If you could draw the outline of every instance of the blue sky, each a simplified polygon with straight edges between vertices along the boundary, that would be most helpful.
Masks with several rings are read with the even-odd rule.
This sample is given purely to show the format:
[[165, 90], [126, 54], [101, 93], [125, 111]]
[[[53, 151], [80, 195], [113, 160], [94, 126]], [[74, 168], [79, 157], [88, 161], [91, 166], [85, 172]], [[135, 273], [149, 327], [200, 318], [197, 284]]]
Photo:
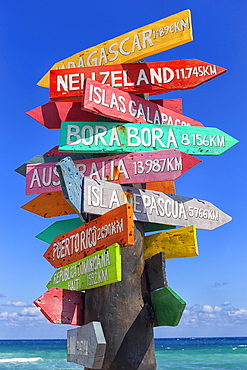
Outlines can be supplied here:
[[22, 1], [10, 0], [3, 5], [0, 37], [1, 67], [1, 142], [2, 146], [1, 213], [0, 306], [0, 339], [37, 338], [65, 338], [69, 326], [50, 324], [31, 302], [46, 291], [46, 285], [55, 270], [42, 256], [48, 245], [34, 237], [60, 218], [45, 219], [19, 208], [34, 197], [25, 195], [25, 179], [13, 170], [36, 155], [41, 155], [59, 143], [59, 131], [47, 129], [24, 113], [49, 101], [49, 90], [35, 85], [54, 63], [79, 51], [186, 9], [191, 9], [194, 41], [170, 50], [148, 57], [145, 61], [159, 61], [194, 58], [226, 68], [227, 73], [192, 90], [162, 94], [159, 98], [183, 98], [183, 114], [202, 122], [206, 126], [217, 127], [240, 141], [237, 145], [218, 157], [200, 157], [203, 161], [176, 181], [177, 194], [210, 201], [233, 218], [232, 222], [212, 231], [198, 230], [199, 256], [194, 258], [167, 260], [167, 276], [170, 287], [188, 303], [180, 324], [176, 328], [162, 327], [155, 329], [155, 337], [226, 336], [245, 336], [247, 327], [247, 271], [246, 267], [247, 253], [245, 232], [246, 228], [246, 164], [245, 159], [246, 137], [246, 71], [247, 45], [246, 24], [247, 3], [240, 0], [226, 0], [222, 3], [213, 1], [152, 0], [120, 1], [73, 1], [64, 0]]

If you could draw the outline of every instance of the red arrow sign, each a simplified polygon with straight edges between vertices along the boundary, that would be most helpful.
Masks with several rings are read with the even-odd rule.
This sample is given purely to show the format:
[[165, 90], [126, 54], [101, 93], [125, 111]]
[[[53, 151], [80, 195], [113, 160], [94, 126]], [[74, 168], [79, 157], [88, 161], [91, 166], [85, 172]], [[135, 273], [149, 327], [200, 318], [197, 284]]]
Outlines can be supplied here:
[[43, 315], [51, 322], [57, 324], [84, 325], [84, 298], [85, 294], [81, 292], [68, 290], [55, 287], [53, 287], [47, 291], [33, 302], [36, 306], [40, 308]]
[[163, 93], [174, 90], [183, 90], [193, 88], [227, 71], [225, 69], [212, 64], [195, 59], [186, 59], [173, 61], [146, 63], [131, 63], [115, 65], [94, 66], [94, 68], [89, 67], [68, 69], [56, 69], [50, 71], [50, 98], [52, 101], [61, 100], [71, 100], [82, 97], [84, 79], [88, 78], [130, 93], [139, 94], [148, 93], [151, 95], [159, 93]]
[[84, 91], [82, 97], [82, 108], [93, 113], [102, 115], [120, 121], [138, 123], [163, 124], [185, 126], [203, 126], [202, 123], [163, 107], [137, 96], [100, 83], [87, 78], [84, 84]]
[[[97, 117], [97, 115], [93, 113], [87, 112], [85, 110], [81, 110], [81, 99], [77, 102], [49, 102], [30, 111], [26, 112], [26, 114], [33, 118], [44, 126], [49, 129], [59, 129], [62, 121], [87, 121], [89, 122], [102, 121], [102, 117]], [[175, 111], [182, 112], [182, 99], [165, 99], [163, 100], [154, 100], [153, 102], [167, 108]]]

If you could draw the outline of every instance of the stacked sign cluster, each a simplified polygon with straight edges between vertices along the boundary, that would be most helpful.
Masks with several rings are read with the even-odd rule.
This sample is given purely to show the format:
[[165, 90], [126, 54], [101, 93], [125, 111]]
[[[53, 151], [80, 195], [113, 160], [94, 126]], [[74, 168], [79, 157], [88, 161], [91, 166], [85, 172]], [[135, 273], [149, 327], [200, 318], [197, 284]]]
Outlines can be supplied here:
[[[26, 194], [40, 194], [21, 208], [46, 217], [54, 217], [78, 213], [79, 217], [55, 222], [36, 237], [50, 244], [44, 256], [56, 270], [47, 285], [48, 291], [33, 302], [52, 323], [79, 325], [77, 329], [68, 331], [68, 360], [92, 368], [102, 368], [106, 344], [101, 322], [94, 322], [84, 325], [85, 304], [85, 291], [93, 288], [97, 295], [97, 288], [112, 283], [121, 284], [122, 274], [121, 248], [135, 245], [134, 221], [145, 223], [145, 231], [163, 231], [144, 237], [144, 256], [151, 300], [154, 313], [154, 326], [173, 326], [178, 325], [186, 303], [168, 285], [164, 270], [164, 258], [177, 258], [197, 256], [196, 228], [211, 230], [230, 221], [230, 217], [209, 202], [181, 196], [175, 194], [174, 180], [201, 161], [193, 156], [219, 155], [237, 143], [235, 139], [218, 129], [205, 127], [202, 123], [183, 115], [181, 99], [148, 100], [148, 95], [155, 95], [175, 90], [191, 89], [225, 72], [224, 68], [195, 59], [145, 63], [142, 58], [193, 40], [190, 11], [186, 10], [83, 51], [55, 64], [37, 84], [50, 88], [50, 102], [26, 113], [49, 129], [60, 129], [59, 146], [53, 148], [42, 156], [36, 156], [16, 170], [26, 176]], [[90, 342], [91, 352], [78, 354], [74, 350], [80, 340], [86, 346]], [[159, 284], [152, 274], [154, 267], [159, 270]], [[96, 219], [89, 215], [100, 215]]]

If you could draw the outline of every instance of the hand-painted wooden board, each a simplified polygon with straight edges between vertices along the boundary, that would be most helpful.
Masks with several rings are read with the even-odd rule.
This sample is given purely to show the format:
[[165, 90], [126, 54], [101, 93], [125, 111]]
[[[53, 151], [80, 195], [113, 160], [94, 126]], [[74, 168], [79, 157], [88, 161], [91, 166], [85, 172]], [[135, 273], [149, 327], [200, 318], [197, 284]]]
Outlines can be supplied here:
[[[43, 105], [31, 110], [25, 113], [40, 123], [45, 127], [49, 129], [59, 129], [62, 121], [90, 121], [88, 122], [101, 121], [102, 116], [96, 115], [81, 109], [81, 97], [80, 100], [75, 102], [68, 102], [64, 101], [54, 102], [49, 102]], [[158, 99], [156, 100], [149, 100], [152, 102], [162, 106], [168, 109], [173, 110], [181, 114], [182, 114], [182, 99]]]
[[33, 302], [40, 310], [45, 317], [51, 322], [57, 324], [58, 324], [84, 325], [84, 293], [58, 288], [53, 287], [47, 291]]
[[[55, 69], [83, 67], [87, 67], [100, 65], [130, 63], [139, 60], [143, 58], [172, 48], [183, 44], [193, 40], [192, 33], [192, 27], [190, 10], [185, 10], [124, 34], [90, 48], [84, 50], [54, 64], [50, 69]], [[38, 86], [49, 87], [49, 70], [41, 79], [38, 83]]]
[[69, 204], [64, 198], [62, 191], [56, 192], [44, 193], [39, 195], [27, 203], [20, 207], [23, 209], [46, 218], [55, 217], [73, 214], [76, 214], [76, 212]]
[[161, 252], [145, 260], [145, 271], [147, 282], [149, 292], [162, 288], [169, 285], [168, 284], [166, 274], [166, 267], [164, 254], [165, 253]]
[[[201, 161], [198, 159], [182, 152], [172, 149], [158, 151], [130, 153], [84, 160], [74, 161], [76, 168], [81, 175], [88, 176], [92, 178], [108, 181], [123, 184], [130, 184], [141, 183], [151, 181], [168, 181], [175, 180], [191, 168]], [[59, 177], [55, 163], [47, 163], [45, 164], [37, 164], [27, 165], [26, 172], [26, 194], [38, 194], [46, 192], [61, 191], [61, 187]]]
[[181, 318], [186, 305], [186, 302], [174, 292], [169, 286], [162, 288], [151, 292], [151, 300], [155, 315], [154, 320], [154, 326], [177, 326]]
[[54, 267], [56, 268], [70, 264], [88, 256], [95, 252], [106, 248], [110, 245], [117, 242], [122, 247], [130, 246], [134, 244], [134, 228], [133, 209], [131, 204], [124, 204], [89, 222], [71, 231], [56, 236], [47, 250], [44, 255], [45, 259]]
[[84, 121], [97, 121], [97, 118], [95, 114], [81, 110], [81, 105], [77, 102], [48, 102], [48, 103], [33, 109], [25, 113], [40, 123], [45, 127], [49, 129], [59, 129], [60, 127], [61, 121], [79, 121], [77, 120]]
[[166, 181], [162, 182], [150, 182], [146, 183], [146, 189], [149, 190], [157, 191], [166, 193], [171, 194], [176, 194], [175, 181]]
[[181, 258], [198, 256], [198, 247], [196, 234], [196, 230], [195, 226], [188, 226], [186, 227], [177, 229], [146, 236], [144, 238], [144, 260], [148, 259], [160, 252], [164, 252], [165, 257], [166, 259], [175, 258]]
[[73, 329], [67, 331], [67, 362], [73, 362], [91, 369], [101, 369], [103, 364], [106, 348], [106, 342], [101, 323], [99, 322], [93, 321], [79, 328]]
[[183, 126], [204, 126], [201, 122], [195, 120], [168, 109], [143, 98], [100, 83], [91, 79], [87, 78], [84, 83], [84, 88], [82, 96], [82, 109], [97, 114], [113, 119], [115, 119], [119, 121], [149, 124], [163, 124]]
[[[69, 232], [78, 227], [83, 225], [84, 224], [80, 218], [72, 218], [74, 219], [69, 219], [55, 222], [34, 237], [45, 242], [49, 244], [51, 244], [54, 238], [58, 235]], [[168, 229], [173, 229], [176, 227], [169, 225], [163, 225], [152, 223], [147, 223], [145, 226], [145, 232], [151, 232], [163, 230]]]
[[83, 225], [84, 224], [81, 219], [77, 217], [78, 218], [74, 218], [65, 220], [57, 221], [51, 225], [35, 236], [36, 238], [45, 242], [51, 244], [53, 240], [57, 235], [61, 235], [62, 233], [66, 233]]
[[[207, 201], [170, 194], [139, 189], [134, 187], [112, 183], [100, 180], [95, 180], [85, 176], [82, 180], [81, 184], [82, 188], [81, 199], [82, 204], [78, 206], [78, 202], [74, 206], [78, 214], [85, 212], [91, 214], [102, 214], [123, 204], [128, 203], [133, 203], [134, 219], [143, 222], [155, 222], [161, 224], [167, 224], [177, 226], [186, 226], [193, 225], [200, 229], [213, 229], [222, 225], [230, 221], [232, 218]], [[57, 166], [60, 167], [60, 178], [66, 179], [65, 172], [73, 172], [73, 161], [65, 164], [63, 159]], [[74, 194], [73, 186], [70, 181], [63, 181], [64, 185], [63, 192], [66, 199], [70, 199], [70, 193]]]
[[23, 176], [26, 176], [26, 169], [27, 165], [31, 164], [52, 163], [56, 163], [58, 162], [65, 157], [69, 155], [74, 161], [82, 159], [94, 158], [99, 156], [97, 154], [85, 153], [75, 154], [77, 153], [69, 153], [71, 154], [65, 153], [59, 153], [58, 148], [59, 147], [55, 147], [51, 149], [46, 153], [42, 155], [38, 155], [32, 158], [17, 168], [16, 167], [15, 171]]
[[49, 290], [52, 287], [57, 287], [65, 289], [80, 291], [94, 288], [120, 281], [122, 277], [121, 264], [121, 253], [119, 244], [115, 243], [105, 249], [96, 252], [92, 255], [86, 257], [78, 261], [74, 262], [59, 269], [54, 273], [51, 279], [46, 286]]
[[59, 151], [64, 152], [92, 152], [97, 153], [101, 152], [110, 153], [129, 152], [152, 151], [164, 149], [176, 149], [191, 155], [219, 155], [235, 145], [238, 141], [229, 135], [216, 128], [207, 127], [181, 126], [146, 124], [123, 123], [119, 124], [115, 122], [105, 122], [94, 124], [87, 122], [61, 122]]
[[141, 94], [148, 93], [149, 95], [168, 92], [174, 90], [183, 90], [193, 88], [225, 72], [225, 69], [212, 64], [195, 59], [187, 59], [183, 60], [179, 60], [148, 63], [130, 63], [118, 65], [109, 65], [89, 67], [68, 69], [59, 69], [50, 71], [50, 101], [63, 100], [72, 100], [82, 96], [84, 80], [88, 78], [109, 86], [115, 87], [123, 91], [135, 94]]

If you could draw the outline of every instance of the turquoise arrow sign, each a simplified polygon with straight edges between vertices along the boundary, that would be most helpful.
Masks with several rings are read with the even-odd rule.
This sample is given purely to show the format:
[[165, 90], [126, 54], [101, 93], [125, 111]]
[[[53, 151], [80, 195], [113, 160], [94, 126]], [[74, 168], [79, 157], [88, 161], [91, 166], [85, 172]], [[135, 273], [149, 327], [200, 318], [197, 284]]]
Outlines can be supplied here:
[[92, 152], [96, 153], [103, 152], [110, 153], [146, 151], [169, 149], [177, 149], [188, 154], [199, 156], [200, 155], [219, 155], [238, 143], [238, 141], [222, 131], [216, 128], [201, 127], [193, 126], [179, 126], [165, 125], [145, 124], [106, 122], [62, 122], [61, 126], [60, 135], [59, 151], [64, 152]]

